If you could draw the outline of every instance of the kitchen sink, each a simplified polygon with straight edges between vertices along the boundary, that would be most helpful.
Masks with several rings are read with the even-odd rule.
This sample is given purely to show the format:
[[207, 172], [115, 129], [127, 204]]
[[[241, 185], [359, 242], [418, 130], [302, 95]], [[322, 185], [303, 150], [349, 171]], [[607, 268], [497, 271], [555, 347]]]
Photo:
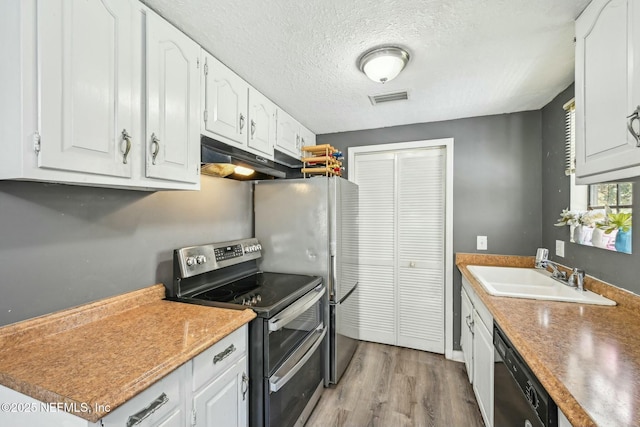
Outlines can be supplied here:
[[467, 267], [489, 294], [497, 296], [556, 301], [613, 306], [617, 303], [600, 295], [587, 290], [581, 292], [576, 289], [559, 282], [551, 278], [551, 274], [545, 270], [530, 268], [502, 267], [490, 266], [477, 266], [473, 265]]

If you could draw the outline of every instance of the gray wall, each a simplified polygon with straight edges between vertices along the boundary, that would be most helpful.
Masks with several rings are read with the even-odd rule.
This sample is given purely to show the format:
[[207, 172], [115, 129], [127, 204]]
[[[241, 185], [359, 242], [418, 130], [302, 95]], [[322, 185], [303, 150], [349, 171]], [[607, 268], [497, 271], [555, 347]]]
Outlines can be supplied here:
[[[454, 184], [453, 223], [454, 235], [453, 252], [476, 252], [476, 235], [488, 235], [488, 253], [523, 255], [533, 255], [541, 243], [541, 112], [526, 112], [393, 127], [323, 135], [317, 137], [317, 144], [328, 143], [343, 151], [347, 157], [347, 147], [454, 137]], [[459, 349], [461, 274], [454, 267], [454, 349]]]
[[[618, 253], [601, 249], [570, 243], [569, 227], [554, 227], [560, 212], [570, 204], [570, 180], [564, 173], [564, 115], [563, 104], [575, 96], [573, 84], [542, 109], [542, 140], [543, 156], [542, 161], [543, 175], [542, 186], [544, 195], [542, 209], [542, 245], [550, 249], [551, 258], [558, 262], [571, 267], [583, 267], [587, 273], [610, 283], [627, 289], [640, 295], [640, 282], [638, 278], [638, 266], [640, 262], [640, 240], [637, 232], [633, 232], [632, 255]], [[633, 208], [634, 212], [640, 212], [640, 179], [634, 178]], [[565, 258], [555, 256], [555, 240], [565, 240]]]
[[6, 324], [107, 297], [161, 283], [172, 284], [172, 250], [179, 247], [249, 237], [253, 234], [252, 194], [250, 184], [241, 182], [203, 176], [201, 192], [145, 192], [24, 182], [0, 181], [0, 325]]

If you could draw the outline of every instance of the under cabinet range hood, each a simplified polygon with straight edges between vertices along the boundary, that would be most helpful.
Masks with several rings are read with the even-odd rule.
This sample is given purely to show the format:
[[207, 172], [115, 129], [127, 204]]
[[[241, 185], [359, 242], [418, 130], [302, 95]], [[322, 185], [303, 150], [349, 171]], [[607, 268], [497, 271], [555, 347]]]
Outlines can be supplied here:
[[257, 180], [291, 178], [301, 178], [301, 162], [289, 157], [286, 165], [248, 152], [202, 135], [201, 140], [201, 174], [238, 180]]

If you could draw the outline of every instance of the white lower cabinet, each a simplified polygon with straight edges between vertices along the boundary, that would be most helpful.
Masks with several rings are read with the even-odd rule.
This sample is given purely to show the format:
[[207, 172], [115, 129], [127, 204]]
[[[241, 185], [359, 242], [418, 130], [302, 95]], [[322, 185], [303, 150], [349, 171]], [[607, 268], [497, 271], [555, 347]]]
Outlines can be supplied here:
[[473, 307], [466, 292], [463, 290], [461, 294], [461, 335], [460, 342], [463, 354], [464, 361], [470, 383], [473, 383]]
[[105, 427], [119, 427], [133, 425], [144, 427], [161, 426], [180, 426], [186, 417], [186, 389], [188, 385], [185, 381], [188, 375], [189, 362], [187, 363], [119, 407], [101, 420], [101, 425]]
[[468, 282], [463, 277], [463, 286], [461, 294], [462, 305], [461, 310], [461, 344], [464, 360], [483, 419], [486, 426], [493, 426], [494, 388], [494, 361], [495, 363], [493, 340], [493, 319], [490, 313], [473, 290]]
[[248, 384], [247, 367], [247, 358], [243, 357], [221, 376], [208, 384], [195, 394], [193, 403], [195, 426], [202, 427], [225, 426], [238, 427], [247, 425]]
[[[214, 426], [235, 427], [246, 427], [248, 423], [248, 407], [249, 389], [247, 347], [247, 326], [243, 326], [214, 345], [107, 414], [96, 424], [62, 410], [59, 406], [62, 402], [50, 404], [41, 402], [0, 384], [0, 402], [11, 402], [9, 410], [0, 411], [0, 426], [14, 426], [33, 427], [45, 425], [72, 427], [122, 427], [126, 426], [149, 427], [210, 427]], [[96, 388], [106, 385], [96, 384]], [[82, 410], [83, 406], [75, 405]]]
[[486, 426], [493, 426], [494, 388], [494, 358], [493, 335], [492, 336], [493, 325], [491, 325], [491, 332], [483, 322], [475, 309], [474, 312], [473, 358], [473, 389], [481, 411]]
[[191, 425], [201, 427], [223, 426], [228, 427], [246, 427], [248, 423], [248, 388], [249, 384], [247, 354], [247, 326], [236, 331], [193, 359], [192, 378], [193, 399], [191, 413]]

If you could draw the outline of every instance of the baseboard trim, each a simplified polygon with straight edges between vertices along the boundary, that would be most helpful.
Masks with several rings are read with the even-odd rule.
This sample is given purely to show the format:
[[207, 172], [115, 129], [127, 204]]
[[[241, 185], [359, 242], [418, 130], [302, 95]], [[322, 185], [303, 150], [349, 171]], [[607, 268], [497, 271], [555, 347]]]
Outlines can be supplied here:
[[460, 350], [454, 350], [452, 353], [451, 357], [449, 359], [453, 361], [460, 362], [464, 362], [464, 355], [462, 351]]

